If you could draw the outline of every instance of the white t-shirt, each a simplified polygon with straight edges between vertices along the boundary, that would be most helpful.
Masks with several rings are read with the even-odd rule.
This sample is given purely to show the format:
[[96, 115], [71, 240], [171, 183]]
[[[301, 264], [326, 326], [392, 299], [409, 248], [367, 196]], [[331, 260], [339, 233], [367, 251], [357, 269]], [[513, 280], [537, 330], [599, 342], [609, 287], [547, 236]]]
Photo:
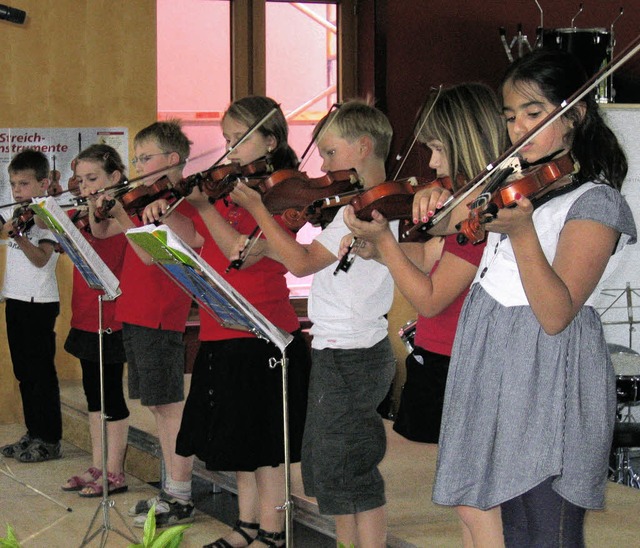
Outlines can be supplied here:
[[[479, 283], [493, 298], [506, 307], [529, 305], [520, 276], [514, 252], [509, 239], [498, 233], [489, 233], [485, 250], [473, 283]], [[617, 196], [617, 191], [603, 185], [587, 182], [570, 192], [552, 199], [535, 210], [533, 214], [533, 220], [542, 249], [549, 263], [553, 262], [556, 252], [559, 236], [566, 221], [567, 215], [574, 203], [586, 192], [597, 186], [602, 190]], [[600, 280], [599, 285], [585, 302], [585, 306], [593, 306], [601, 285], [611, 274], [619, 264], [622, 255], [618, 252], [628, 243], [633, 243], [635, 239], [626, 234], [622, 234], [615, 253], [611, 258]], [[628, 204], [623, 206], [628, 210]]]
[[[33, 265], [22, 250], [13, 239], [8, 239], [7, 245], [6, 265], [2, 297], [30, 302], [42, 303], [59, 301], [59, 294], [55, 270], [59, 256], [57, 252], [52, 253], [47, 264], [40, 268]], [[43, 241], [56, 242], [55, 238], [50, 231], [34, 225], [24, 234], [32, 244], [36, 246]]]
[[[393, 300], [393, 280], [387, 268], [376, 261], [356, 257], [348, 272], [340, 271], [334, 276], [337, 261], [314, 275], [309, 298], [308, 311], [309, 317], [313, 324], [310, 332], [313, 337], [311, 346], [315, 349], [331, 348], [342, 349], [369, 348], [384, 339], [388, 333], [387, 315]], [[344, 208], [340, 208], [333, 221], [314, 239], [337, 257], [342, 237], [350, 233], [343, 219]], [[393, 232], [397, 233], [398, 221], [391, 223]]]

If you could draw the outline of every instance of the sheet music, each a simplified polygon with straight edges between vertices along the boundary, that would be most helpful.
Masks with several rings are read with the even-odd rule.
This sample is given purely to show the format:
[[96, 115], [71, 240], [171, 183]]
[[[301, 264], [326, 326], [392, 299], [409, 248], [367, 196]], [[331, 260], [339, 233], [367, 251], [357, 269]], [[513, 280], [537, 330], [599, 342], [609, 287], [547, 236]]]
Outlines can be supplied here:
[[34, 199], [30, 207], [47, 226], [55, 236], [63, 250], [69, 257], [91, 288], [104, 291], [104, 300], [113, 300], [121, 294], [119, 287], [119, 281], [61, 208], [53, 197]]
[[142, 227], [127, 230], [126, 236], [151, 255], [160, 268], [191, 296], [205, 310], [224, 327], [251, 332], [256, 336], [274, 343], [282, 352], [293, 339], [291, 335], [275, 326], [270, 322], [190, 247], [186, 244], [166, 225], [158, 226], [146, 225]]

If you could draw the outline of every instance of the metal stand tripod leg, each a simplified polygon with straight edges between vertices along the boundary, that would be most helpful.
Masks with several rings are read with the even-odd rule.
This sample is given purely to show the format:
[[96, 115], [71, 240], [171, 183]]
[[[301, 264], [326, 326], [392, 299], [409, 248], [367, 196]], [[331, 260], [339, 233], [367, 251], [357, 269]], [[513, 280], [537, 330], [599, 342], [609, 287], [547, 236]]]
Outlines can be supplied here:
[[[101, 426], [102, 468], [102, 499], [93, 516], [87, 531], [80, 546], [81, 548], [88, 545], [96, 536], [100, 535], [100, 547], [103, 548], [106, 544], [109, 532], [113, 531], [122, 537], [134, 543], [138, 543], [136, 536], [121, 514], [115, 506], [115, 503], [109, 498], [108, 487], [108, 481], [107, 458], [108, 454], [107, 441], [107, 432], [105, 408], [104, 385], [103, 335], [102, 320], [102, 295], [98, 295], [98, 313], [99, 325], [98, 329], [99, 351], [100, 400], [101, 404], [101, 410], [100, 414]], [[112, 526], [109, 514], [110, 509], [114, 510], [128, 530], [129, 534], [121, 531]], [[92, 529], [100, 511], [102, 511], [102, 524], [92, 533]]]
[[282, 374], [283, 410], [283, 427], [284, 449], [285, 487], [285, 502], [277, 510], [285, 510], [285, 533], [286, 537], [285, 546], [289, 548], [293, 547], [293, 502], [291, 499], [290, 457], [289, 430], [288, 403], [288, 362], [285, 349], [282, 352], [282, 358], [279, 362], [272, 357], [269, 364], [271, 368], [281, 365]]

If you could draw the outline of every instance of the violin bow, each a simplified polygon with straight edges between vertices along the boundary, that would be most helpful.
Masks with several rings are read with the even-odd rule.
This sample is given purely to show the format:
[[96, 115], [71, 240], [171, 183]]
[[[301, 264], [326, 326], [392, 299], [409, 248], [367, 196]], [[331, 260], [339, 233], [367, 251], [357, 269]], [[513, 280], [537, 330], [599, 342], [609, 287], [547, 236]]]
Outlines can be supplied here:
[[322, 138], [333, 122], [335, 116], [330, 119], [327, 119], [333, 111], [339, 109], [342, 103], [334, 103], [330, 108], [324, 118], [325, 122], [320, 129], [316, 138], [312, 138], [301, 156], [298, 168], [301, 172], [310, 157], [310, 152], [315, 149], [319, 140]]
[[586, 96], [589, 92], [625, 63], [640, 50], [640, 34], [621, 53], [617, 58], [604, 67], [568, 98], [564, 100], [538, 124], [516, 142], [494, 161], [486, 166], [484, 170], [465, 186], [460, 192], [449, 197], [441, 209], [436, 212], [434, 216], [425, 223], [413, 227], [406, 232], [405, 237], [413, 234], [414, 229], [422, 232], [426, 232], [442, 220], [471, 193], [488, 179], [496, 169], [503, 169], [512, 157], [518, 153], [527, 143], [538, 135]]
[[257, 225], [250, 234], [247, 238], [244, 245], [240, 250], [238, 259], [233, 260], [226, 269], [224, 273], [229, 273], [231, 269], [235, 269], [239, 270], [242, 266], [246, 260], [246, 259], [262, 234], [262, 231], [258, 225]]
[[[280, 104], [277, 105], [270, 109], [262, 118], [258, 120], [251, 126], [247, 130], [235, 144], [227, 149], [223, 155], [219, 158], [205, 171], [209, 171], [218, 165], [243, 143], [268, 120], [277, 112], [280, 107]], [[174, 202], [160, 218], [157, 222], [162, 222], [162, 219], [174, 211], [186, 197], [182, 196]], [[201, 175], [205, 172], [200, 172], [193, 175]], [[180, 164], [176, 166], [184, 165], [185, 161]], [[148, 177], [154, 174], [149, 174], [144, 177]], [[168, 171], [167, 169], [159, 171]], [[194, 177], [192, 175], [188, 177]]]
[[[443, 88], [441, 83], [434, 98], [432, 89], [418, 111], [415, 121], [412, 128], [412, 134], [409, 135], [410, 142], [405, 141], [401, 150], [401, 153], [397, 154], [395, 160], [399, 164], [391, 180], [397, 180], [407, 159], [415, 144], [421, 131], [428, 120], [439, 98]], [[423, 114], [427, 109], [429, 107], [425, 115]]]

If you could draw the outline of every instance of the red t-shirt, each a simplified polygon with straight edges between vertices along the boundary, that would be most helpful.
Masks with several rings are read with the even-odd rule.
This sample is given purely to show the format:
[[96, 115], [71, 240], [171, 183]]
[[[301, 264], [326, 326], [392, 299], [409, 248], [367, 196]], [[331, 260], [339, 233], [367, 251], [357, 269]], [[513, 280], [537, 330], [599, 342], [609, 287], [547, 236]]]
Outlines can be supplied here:
[[[427, 350], [438, 354], [450, 356], [457, 326], [458, 320], [464, 300], [468, 292], [468, 289], [463, 292], [444, 310], [437, 316], [430, 318], [418, 316], [414, 341], [415, 345]], [[445, 237], [442, 255], [447, 252], [451, 253], [465, 260], [473, 265], [479, 266], [486, 242], [476, 245], [469, 243], [462, 245], [457, 243], [457, 235], [453, 234]], [[438, 260], [431, 270], [432, 274], [438, 266]]]
[[[191, 300], [187, 293], [174, 282], [155, 265], [145, 265], [137, 255], [132, 246], [128, 245], [125, 254], [120, 286], [122, 294], [116, 301], [116, 319], [121, 322], [145, 327], [175, 331], [184, 331], [191, 304]], [[196, 210], [184, 200], [175, 210], [192, 219], [198, 216]], [[131, 218], [137, 226], [142, 226], [141, 222], [138, 217]]]
[[[253, 265], [239, 270], [233, 269], [228, 273], [224, 273], [230, 262], [221, 251], [207, 229], [202, 234], [206, 240], [202, 250], [202, 257], [250, 303], [274, 325], [288, 332], [292, 332], [300, 328], [297, 316], [289, 300], [289, 292], [285, 278], [286, 268], [279, 262], [264, 258]], [[253, 334], [240, 330], [225, 328], [207, 312], [200, 309], [200, 340], [211, 341], [255, 336]], [[256, 222], [248, 212], [238, 206], [219, 200], [214, 204], [218, 211], [236, 230], [243, 234], [250, 234], [256, 226]], [[275, 218], [284, 226], [279, 217]]]
[[[103, 292], [99, 290], [91, 289], [80, 273], [78, 269], [74, 267], [73, 274], [73, 286], [71, 306], [72, 314], [70, 323], [71, 327], [88, 332], [97, 333], [99, 328], [99, 303], [98, 298]], [[127, 244], [125, 236], [121, 234], [105, 239], [97, 239], [88, 232], [82, 229], [81, 233], [115, 276], [120, 279]], [[120, 330], [123, 326], [115, 318], [115, 311], [116, 301], [102, 300], [102, 330], [110, 329], [114, 331]], [[69, 211], [69, 217], [73, 216], [76, 211]]]

